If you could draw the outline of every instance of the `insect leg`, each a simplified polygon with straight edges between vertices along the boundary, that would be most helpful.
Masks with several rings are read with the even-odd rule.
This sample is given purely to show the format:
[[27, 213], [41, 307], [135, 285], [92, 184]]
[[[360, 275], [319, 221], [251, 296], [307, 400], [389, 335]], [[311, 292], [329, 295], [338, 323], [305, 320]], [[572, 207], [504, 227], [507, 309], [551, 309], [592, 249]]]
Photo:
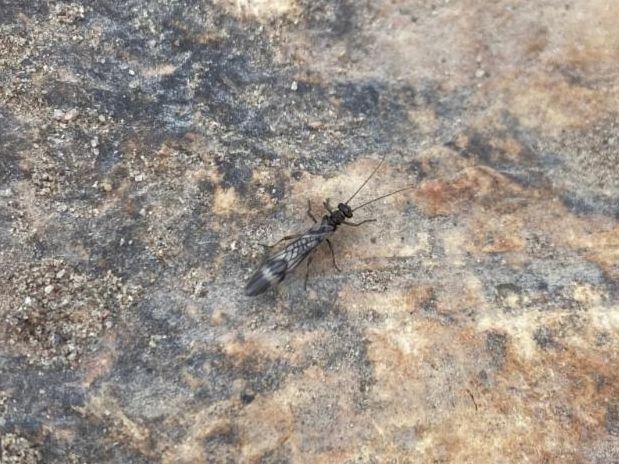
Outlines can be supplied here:
[[339, 273], [341, 270], [336, 263], [334, 252], [332, 245], [329, 239], [326, 239], [326, 241], [330, 249], [332, 255], [332, 259], [333, 265]]
[[367, 219], [369, 220], [365, 220], [359, 223], [353, 223], [345, 221], [342, 223], [350, 226], [354, 226], [356, 227], [369, 222], [375, 222], [378, 220], [374, 219]]
[[294, 234], [296, 235], [292, 235], [286, 236], [282, 238], [275, 243], [271, 245], [261, 243], [260, 245], [266, 248], [272, 248], [274, 247], [283, 241], [296, 239], [297, 238], [301, 237], [303, 234]]
[[310, 252], [307, 259], [306, 273], [304, 281], [304, 289], [306, 292], [307, 288], [307, 283], [309, 276], [310, 265], [312, 261], [314, 252]]
[[313, 214], [312, 215], [311, 207], [311, 203], [309, 198], [308, 200], [308, 204], [307, 215], [312, 219], [314, 223], [317, 223], [317, 221]]

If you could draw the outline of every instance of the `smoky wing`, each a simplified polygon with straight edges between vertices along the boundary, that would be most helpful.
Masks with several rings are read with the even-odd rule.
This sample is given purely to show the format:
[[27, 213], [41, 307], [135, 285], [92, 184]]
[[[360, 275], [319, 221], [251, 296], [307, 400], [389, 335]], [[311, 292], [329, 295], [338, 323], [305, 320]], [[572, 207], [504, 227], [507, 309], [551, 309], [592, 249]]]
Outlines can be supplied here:
[[246, 285], [245, 292], [246, 296], [254, 296], [264, 292], [269, 286], [274, 285], [280, 282], [285, 278], [286, 274], [290, 272], [304, 260], [329, 234], [333, 232], [333, 228], [329, 225], [319, 224], [288, 245], [283, 249], [267, 258], [256, 272], [252, 276]]
[[327, 237], [330, 232], [310, 231], [291, 243], [282, 250], [271, 257], [270, 257], [268, 261], [277, 260], [282, 260], [286, 262], [287, 266], [286, 272], [290, 272], [304, 260], [312, 250], [313, 250]]
[[263, 263], [261, 267], [254, 273], [248, 282], [245, 289], [245, 294], [249, 296], [255, 296], [265, 291], [270, 286], [280, 282], [285, 278], [287, 267], [287, 263], [283, 260], [274, 260], [270, 259]]

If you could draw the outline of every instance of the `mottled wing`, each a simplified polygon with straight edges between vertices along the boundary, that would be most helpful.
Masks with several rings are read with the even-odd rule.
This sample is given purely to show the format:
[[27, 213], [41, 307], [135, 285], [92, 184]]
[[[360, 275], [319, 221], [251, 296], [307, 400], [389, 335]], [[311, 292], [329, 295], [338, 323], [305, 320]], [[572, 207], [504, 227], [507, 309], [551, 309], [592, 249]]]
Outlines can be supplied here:
[[326, 234], [307, 233], [290, 244], [278, 253], [272, 256], [269, 260], [282, 260], [286, 262], [286, 273], [290, 272], [300, 264], [310, 252], [316, 248], [323, 241], [326, 236]]
[[248, 282], [245, 291], [246, 296], [254, 296], [264, 292], [269, 286], [278, 284], [285, 278], [286, 274], [295, 269], [308, 255], [313, 250], [333, 232], [333, 228], [327, 225], [321, 224], [309, 230], [299, 238], [292, 242], [280, 251], [269, 257], [253, 275]]
[[277, 260], [268, 259], [261, 266], [252, 276], [248, 282], [245, 289], [245, 294], [248, 296], [255, 296], [264, 292], [270, 285], [274, 285], [280, 282], [284, 279], [286, 273], [287, 265], [286, 261], [281, 259]]

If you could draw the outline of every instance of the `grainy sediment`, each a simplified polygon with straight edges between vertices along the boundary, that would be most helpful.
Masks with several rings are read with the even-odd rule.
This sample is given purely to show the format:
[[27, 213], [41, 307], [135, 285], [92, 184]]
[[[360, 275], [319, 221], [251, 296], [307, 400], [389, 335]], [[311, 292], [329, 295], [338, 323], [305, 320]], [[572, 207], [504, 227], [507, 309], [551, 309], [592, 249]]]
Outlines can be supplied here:
[[[544, 1], [278, 1], [100, 0], [84, 2], [4, 0], [0, 11], [0, 463], [400, 462], [420, 463], [549, 462], [619, 463], [619, 5], [607, 0]], [[324, 198], [346, 199], [386, 153], [386, 164], [356, 201], [362, 201], [413, 182], [416, 188], [356, 212], [355, 219], [378, 218], [378, 223], [338, 231], [333, 241], [341, 273], [332, 268], [328, 248], [317, 253], [305, 293], [302, 272], [288, 277], [278, 288], [252, 300], [243, 295], [244, 282], [263, 258], [262, 244], [310, 226], [305, 211], [308, 197], [319, 215]]]

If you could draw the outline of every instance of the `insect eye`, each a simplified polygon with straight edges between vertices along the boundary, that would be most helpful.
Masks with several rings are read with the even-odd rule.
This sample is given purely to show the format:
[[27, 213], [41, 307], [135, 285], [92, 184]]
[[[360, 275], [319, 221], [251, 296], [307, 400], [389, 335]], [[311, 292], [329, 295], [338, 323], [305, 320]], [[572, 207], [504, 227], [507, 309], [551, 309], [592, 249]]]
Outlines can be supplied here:
[[338, 205], [338, 209], [348, 218], [351, 218], [352, 216], [352, 211], [350, 207], [346, 204], [341, 203]]

